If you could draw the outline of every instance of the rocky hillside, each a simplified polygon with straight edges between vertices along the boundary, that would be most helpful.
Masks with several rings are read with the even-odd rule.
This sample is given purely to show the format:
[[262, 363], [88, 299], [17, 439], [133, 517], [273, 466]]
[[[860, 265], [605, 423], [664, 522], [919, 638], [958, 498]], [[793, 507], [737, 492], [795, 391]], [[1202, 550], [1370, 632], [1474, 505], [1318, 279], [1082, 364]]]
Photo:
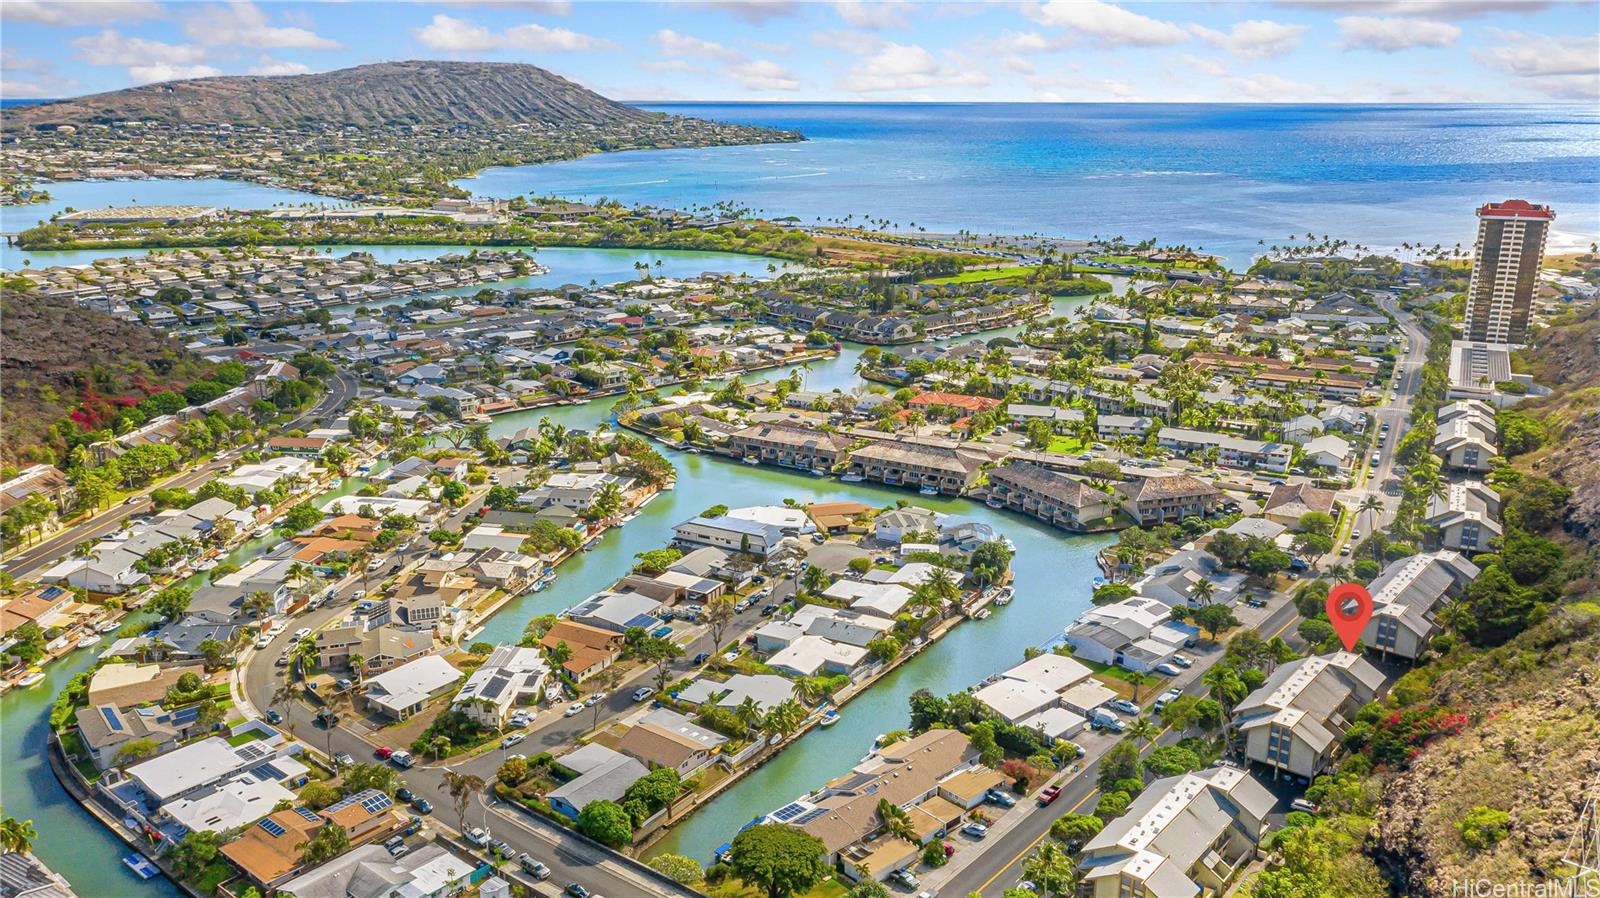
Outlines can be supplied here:
[[1573, 491], [1568, 525], [1574, 531], [1600, 541], [1600, 307], [1592, 307], [1555, 322], [1537, 334], [1534, 349], [1522, 355], [1537, 382], [1555, 389], [1553, 396], [1526, 401], [1515, 408], [1543, 420], [1546, 432], [1546, 444], [1518, 463], [1563, 483]]
[[537, 66], [515, 63], [407, 61], [360, 66], [331, 72], [288, 76], [226, 76], [166, 82], [9, 110], [8, 125], [78, 124], [127, 120], [151, 120], [171, 124], [224, 124], [276, 127], [372, 127], [398, 125], [490, 127], [521, 123], [616, 126], [645, 120], [654, 115], [608, 99]]
[[0, 397], [0, 460], [7, 464], [29, 459], [35, 449], [52, 443], [51, 427], [68, 416], [79, 426], [90, 430], [105, 425], [121, 406], [135, 403], [157, 389], [183, 386], [205, 373], [205, 365], [176, 342], [158, 331], [79, 306], [68, 300], [20, 293], [9, 283], [0, 298]]

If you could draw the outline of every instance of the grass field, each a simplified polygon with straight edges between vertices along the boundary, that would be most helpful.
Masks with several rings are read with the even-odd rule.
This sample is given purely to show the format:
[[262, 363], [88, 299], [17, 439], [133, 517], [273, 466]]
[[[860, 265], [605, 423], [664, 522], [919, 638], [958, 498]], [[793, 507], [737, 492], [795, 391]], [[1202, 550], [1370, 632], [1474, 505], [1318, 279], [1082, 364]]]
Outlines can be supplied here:
[[1068, 454], [1082, 453], [1086, 445], [1082, 440], [1072, 436], [1058, 435], [1051, 439], [1046, 451], [1057, 453]]
[[1011, 279], [1026, 276], [1037, 270], [1037, 266], [1009, 266], [1004, 268], [969, 270], [956, 275], [929, 279], [922, 282], [931, 285], [976, 283]]

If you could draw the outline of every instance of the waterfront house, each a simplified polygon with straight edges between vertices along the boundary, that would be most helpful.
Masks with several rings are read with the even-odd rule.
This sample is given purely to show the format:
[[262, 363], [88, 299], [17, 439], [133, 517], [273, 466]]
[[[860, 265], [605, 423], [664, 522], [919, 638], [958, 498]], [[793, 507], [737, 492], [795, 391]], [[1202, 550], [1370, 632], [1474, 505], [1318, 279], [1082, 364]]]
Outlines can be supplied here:
[[1278, 666], [1263, 684], [1242, 700], [1233, 712], [1235, 729], [1245, 737], [1247, 758], [1274, 770], [1309, 779], [1321, 773], [1358, 710], [1374, 698], [1383, 681], [1383, 674], [1362, 657], [1345, 651], [1328, 655], [1302, 658]]
[[553, 810], [575, 820], [586, 805], [599, 800], [618, 801], [629, 786], [647, 774], [650, 770], [638, 760], [595, 742], [587, 744], [557, 759], [558, 763], [577, 774], [574, 778], [553, 790], [546, 797]]
[[[1186, 549], [1175, 553], [1150, 567], [1145, 577], [1134, 585], [1140, 596], [1155, 599], [1170, 608], [1181, 604], [1193, 607], [1203, 604], [1231, 605], [1237, 600], [1247, 578], [1245, 574], [1225, 567], [1219, 559], [1207, 552], [1197, 549]], [[1202, 581], [1211, 583], [1212, 593], [1208, 600], [1202, 601], [1196, 597], [1195, 588]]]
[[795, 827], [823, 841], [824, 860], [830, 865], [840, 864], [848, 877], [882, 880], [893, 871], [914, 861], [920, 851], [919, 845], [896, 838], [871, 839], [884, 825], [877, 808], [882, 800], [906, 811], [919, 838], [939, 838], [959, 823], [968, 808], [981, 801], [982, 791], [975, 789], [977, 778], [961, 776], [977, 769], [977, 753], [965, 735], [953, 729], [937, 728], [879, 749], [849, 771], [811, 793], [772, 812], [763, 821]]
[[617, 744], [617, 750], [643, 764], [649, 769], [666, 768], [674, 770], [682, 778], [686, 778], [714, 762], [728, 738], [668, 708], [659, 708], [648, 713], [625, 732]]
[[662, 603], [640, 592], [621, 593], [604, 591], [589, 597], [566, 612], [566, 618], [573, 622], [622, 634], [631, 628], [653, 629], [661, 624], [660, 616]]
[[1110, 496], [1073, 477], [1028, 462], [1013, 462], [990, 471], [987, 504], [993, 507], [1003, 507], [1029, 515], [1070, 530], [1081, 530], [1112, 515], [1117, 505]]
[[563, 645], [567, 647], [569, 656], [561, 666], [576, 682], [580, 682], [610, 666], [622, 651], [623, 633], [566, 620], [558, 620], [541, 639], [540, 647], [547, 650]]
[[793, 682], [783, 677], [770, 674], [735, 674], [723, 682], [703, 676], [696, 679], [677, 694], [676, 700], [691, 707], [710, 706], [731, 710], [738, 707], [748, 698], [764, 713], [793, 698]]
[[366, 844], [338, 856], [282, 884], [280, 892], [302, 898], [436, 898], [463, 893], [469, 885], [477, 867], [436, 844], [429, 844], [399, 858], [392, 857], [383, 845]]
[[1065, 641], [1072, 648], [1074, 657], [1096, 664], [1122, 664], [1130, 652], [1138, 656], [1137, 666], [1141, 670], [1163, 662], [1180, 649], [1191, 636], [1168, 620], [1170, 607], [1154, 599], [1136, 596], [1118, 602], [1088, 609], [1065, 631]]
[[1434, 614], [1442, 601], [1460, 595], [1479, 572], [1479, 568], [1456, 551], [1442, 550], [1410, 556], [1393, 561], [1367, 586], [1374, 602], [1372, 615], [1362, 632], [1361, 639], [1364, 645], [1383, 654], [1414, 660], [1428, 647], [1428, 642], [1438, 629]]
[[365, 619], [356, 619], [319, 631], [315, 637], [319, 666], [328, 669], [347, 669], [353, 656], [362, 658], [361, 673], [367, 675], [382, 673], [426, 654], [433, 649], [434, 641], [431, 629], [422, 629], [390, 623], [373, 623], [375, 617], [371, 614]]
[[1177, 523], [1190, 516], [1203, 517], [1212, 512], [1221, 502], [1221, 492], [1210, 484], [1189, 475], [1181, 474], [1159, 477], [1147, 477], [1128, 484], [1116, 484], [1114, 488], [1122, 498], [1121, 508], [1140, 525], [1151, 526], [1169, 522]]
[[728, 451], [735, 457], [760, 459], [763, 463], [806, 470], [833, 470], [852, 441], [835, 433], [783, 424], [767, 423], [753, 425], [733, 433], [728, 440]]
[[778, 551], [785, 537], [781, 529], [771, 525], [724, 515], [719, 517], [698, 516], [674, 527], [674, 543], [685, 546], [706, 546], [766, 557]]
[[301, 869], [305, 846], [325, 824], [322, 817], [310, 808], [300, 807], [275, 812], [243, 832], [239, 838], [220, 846], [221, 854], [261, 889], [271, 889], [286, 881]]
[[936, 533], [945, 515], [917, 506], [907, 506], [880, 513], [873, 521], [873, 536], [880, 542], [890, 544], [898, 544], [906, 541], [909, 535], [918, 534]]
[[867, 661], [869, 653], [865, 647], [838, 642], [819, 636], [807, 633], [799, 636], [782, 649], [767, 659], [766, 665], [779, 672], [796, 677], [812, 677], [823, 673], [851, 675]]
[[1272, 794], [1242, 770], [1217, 766], [1204, 771], [1156, 780], [1148, 785], [1123, 814], [1111, 821], [1081, 848], [1079, 895], [1089, 898], [1124, 898], [1133, 894], [1155, 898], [1187, 898], [1225, 894], [1235, 875], [1253, 858], [1268, 825], [1267, 816], [1277, 802]]
[[882, 441], [871, 443], [852, 452], [849, 457], [848, 473], [888, 485], [903, 485], [913, 487], [929, 486], [946, 495], [962, 495], [976, 483], [988, 458], [974, 451], [917, 444]]
[[365, 681], [363, 694], [367, 707], [377, 713], [395, 720], [405, 720], [421, 710], [426, 704], [454, 690], [462, 673], [441, 656], [431, 655], [417, 658]]
[[122, 747], [131, 742], [147, 740], [155, 744], [157, 754], [168, 752], [197, 732], [198, 704], [170, 711], [159, 705], [119, 707], [115, 704], [101, 704], [79, 708], [75, 714], [80, 739], [97, 769], [106, 771], [116, 763]]

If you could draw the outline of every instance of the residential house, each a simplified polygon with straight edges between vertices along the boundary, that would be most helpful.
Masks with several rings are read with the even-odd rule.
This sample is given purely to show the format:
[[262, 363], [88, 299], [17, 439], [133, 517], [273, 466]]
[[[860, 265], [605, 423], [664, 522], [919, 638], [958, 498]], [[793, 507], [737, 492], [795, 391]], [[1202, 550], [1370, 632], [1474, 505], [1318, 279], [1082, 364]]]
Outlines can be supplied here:
[[1216, 449], [1218, 463], [1229, 466], [1253, 468], [1281, 473], [1287, 471], [1293, 454], [1293, 446], [1289, 444], [1247, 439], [1209, 432], [1182, 428], [1165, 427], [1159, 432], [1158, 445], [1189, 457]]
[[1443, 550], [1404, 557], [1392, 562], [1367, 586], [1374, 602], [1372, 615], [1362, 632], [1361, 640], [1364, 645], [1383, 654], [1414, 660], [1427, 649], [1429, 641], [1438, 629], [1435, 614], [1439, 604], [1449, 598], [1460, 595], [1479, 572], [1479, 568], [1456, 551]]
[[1081, 849], [1079, 895], [1089, 898], [1191, 898], [1225, 894], [1236, 874], [1253, 859], [1268, 826], [1268, 815], [1277, 802], [1273, 795], [1241, 769], [1218, 767], [1150, 782], [1122, 815], [1112, 820]]
[[366, 680], [363, 695], [367, 705], [371, 710], [395, 720], [405, 720], [421, 710], [431, 701], [454, 691], [462, 674], [440, 655], [427, 655], [413, 660]]
[[962, 495], [976, 483], [988, 458], [971, 450], [882, 441], [871, 443], [850, 453], [848, 473], [889, 485], [904, 485], [914, 487], [932, 487], [946, 495]]
[[1141, 526], [1151, 526], [1169, 522], [1180, 522], [1187, 517], [1203, 517], [1211, 513], [1221, 502], [1221, 492], [1210, 484], [1186, 474], [1157, 477], [1146, 477], [1130, 484], [1116, 484], [1115, 489], [1122, 498], [1121, 508]]
[[553, 810], [575, 820], [585, 806], [599, 800], [618, 801], [630, 785], [649, 773], [649, 768], [634, 758], [595, 742], [585, 745], [557, 759], [558, 763], [577, 774], [574, 778], [548, 793], [547, 800]]
[[558, 620], [541, 639], [540, 646], [547, 650], [557, 649], [563, 644], [568, 657], [562, 663], [562, 667], [576, 682], [580, 682], [610, 666], [621, 652], [624, 637], [620, 632], [566, 620]]
[[1487, 551], [1492, 540], [1502, 536], [1502, 528], [1496, 519], [1499, 515], [1500, 501], [1498, 494], [1480, 481], [1470, 480], [1447, 484], [1445, 496], [1431, 496], [1426, 521], [1438, 534], [1439, 544], [1445, 548], [1470, 553]]
[[936, 533], [945, 516], [940, 513], [916, 506], [907, 506], [880, 513], [873, 521], [873, 534], [876, 540], [882, 543], [897, 544], [907, 541], [910, 535]]
[[500, 729], [515, 706], [538, 698], [550, 670], [540, 649], [510, 645], [496, 646], [481, 666], [471, 674], [452, 702], [452, 709], [461, 712], [486, 728]]
[[1263, 509], [1263, 518], [1292, 529], [1298, 529], [1298, 523], [1304, 515], [1315, 512], [1327, 514], [1337, 520], [1338, 512], [1335, 507], [1337, 493], [1332, 490], [1317, 488], [1305, 483], [1281, 484], [1275, 486]]
[[1234, 728], [1246, 738], [1246, 757], [1275, 771], [1309, 779], [1322, 772], [1359, 709], [1373, 700], [1383, 682], [1383, 674], [1362, 657], [1345, 651], [1328, 655], [1302, 658], [1278, 666], [1264, 683], [1234, 707]]
[[1059, 472], [1026, 462], [1013, 462], [989, 472], [989, 490], [986, 503], [992, 507], [1005, 507], [1040, 519], [1069, 530], [1081, 530], [1114, 514], [1117, 505], [1112, 497], [1080, 480]]
[[732, 434], [728, 441], [728, 451], [735, 457], [760, 459], [763, 463], [806, 470], [833, 470], [851, 443], [849, 439], [830, 432], [784, 424], [770, 423], [752, 425]]
[[666, 707], [650, 711], [628, 730], [617, 743], [617, 750], [643, 764], [649, 769], [664, 768], [672, 769], [683, 779], [711, 764], [716, 758], [728, 738]]
[[765, 557], [777, 552], [785, 536], [780, 528], [771, 525], [723, 515], [715, 518], [699, 516], [676, 526], [674, 530], [674, 541], [681, 545], [710, 546]]

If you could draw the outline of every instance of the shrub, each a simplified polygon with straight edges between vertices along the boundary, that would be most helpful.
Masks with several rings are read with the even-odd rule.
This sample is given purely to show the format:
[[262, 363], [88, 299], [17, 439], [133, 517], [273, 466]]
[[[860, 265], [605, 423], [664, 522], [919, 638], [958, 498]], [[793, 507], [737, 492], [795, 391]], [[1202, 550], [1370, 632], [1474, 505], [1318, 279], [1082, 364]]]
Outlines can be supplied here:
[[1473, 851], [1483, 851], [1505, 839], [1509, 835], [1510, 821], [1509, 814], [1505, 811], [1484, 806], [1477, 806], [1470, 810], [1461, 821], [1456, 824], [1456, 828], [1467, 848]]

